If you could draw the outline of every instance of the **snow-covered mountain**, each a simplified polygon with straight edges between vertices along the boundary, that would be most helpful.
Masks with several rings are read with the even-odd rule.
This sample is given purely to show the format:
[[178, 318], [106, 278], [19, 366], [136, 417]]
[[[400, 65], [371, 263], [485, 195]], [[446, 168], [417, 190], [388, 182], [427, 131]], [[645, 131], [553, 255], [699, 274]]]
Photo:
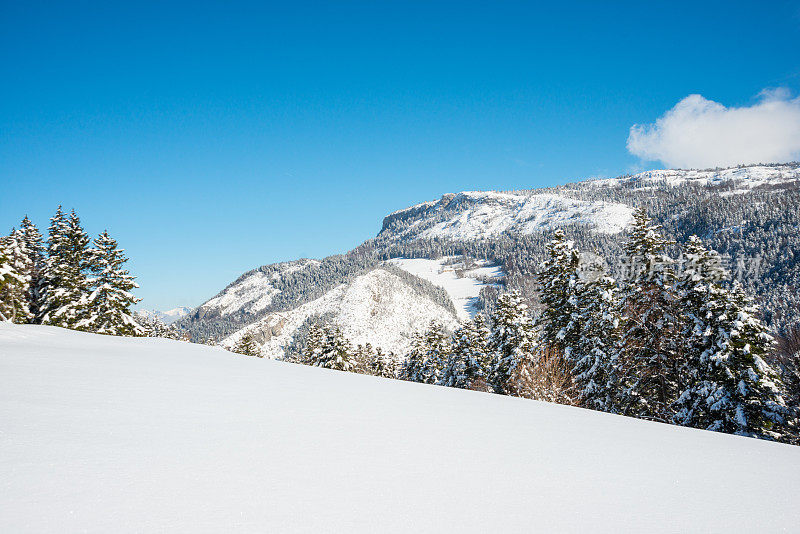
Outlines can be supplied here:
[[687, 184], [698, 186], [724, 187], [728, 191], [743, 193], [758, 188], [784, 187], [800, 182], [800, 166], [790, 164], [786, 165], [761, 165], [705, 170], [653, 170], [639, 173], [634, 175], [616, 178], [592, 180], [586, 183], [592, 186], [613, 187], [624, 185], [639, 187], [651, 187], [655, 185], [662, 185], [675, 186]]
[[624, 204], [611, 202], [578, 200], [561, 194], [545, 194], [481, 192], [472, 191], [445, 195], [437, 201], [424, 203], [393, 213], [384, 219], [382, 234], [390, 234], [395, 238], [435, 239], [440, 238], [461, 240], [486, 238], [505, 233], [515, 233], [528, 234], [570, 225], [583, 225], [598, 233], [614, 234], [622, 231], [630, 222], [633, 208]]
[[[423, 259], [395, 259], [335, 287], [318, 298], [292, 309], [270, 313], [225, 338], [222, 343], [226, 347], [234, 346], [244, 333], [251, 335], [262, 348], [262, 353], [270, 359], [283, 356], [294, 340], [296, 331], [308, 320], [322, 318], [341, 327], [346, 337], [355, 344], [370, 344], [401, 357], [409, 349], [412, 335], [426, 328], [434, 320], [453, 330], [459, 321], [475, 313], [474, 302], [482, 287], [491, 284], [489, 280], [502, 274], [497, 267], [479, 265], [468, 271], [455, 273], [460, 264], [453, 257], [436, 261]], [[438, 295], [426, 290], [417, 276], [444, 291]]]
[[800, 447], [662, 424], [581, 409], [497, 395], [385, 379], [235, 355], [221, 349], [162, 339], [105, 336], [43, 326], [0, 323], [0, 479], [2, 483], [0, 532], [738, 532], [795, 532], [800, 521]]
[[[386, 350], [402, 351], [415, 329], [435, 317], [450, 325], [471, 315], [493, 298], [504, 283], [529, 294], [534, 286], [533, 276], [544, 257], [544, 248], [553, 229], [563, 228], [582, 250], [594, 252], [610, 260], [618, 259], [633, 209], [642, 206], [678, 242], [696, 233], [729, 259], [731, 272], [738, 272], [744, 286], [761, 300], [767, 322], [775, 329], [800, 318], [800, 237], [800, 164], [777, 164], [707, 170], [656, 170], [609, 179], [583, 181], [550, 188], [505, 192], [461, 192], [412, 206], [387, 215], [376, 237], [342, 255], [268, 265], [249, 271], [178, 323], [198, 341], [211, 337], [231, 345], [245, 332], [253, 333], [268, 355], [277, 356], [295, 341], [295, 334], [312, 317], [323, 317], [340, 325], [355, 343], [369, 342]], [[400, 271], [417, 280], [399, 278]]]
[[154, 310], [137, 310], [136, 314], [143, 316], [149, 319], [156, 319], [168, 325], [173, 323], [188, 315], [188, 314], [192, 312], [193, 308], [187, 307], [178, 307], [173, 309], [164, 311]]
[[477, 303], [481, 290], [486, 286], [499, 284], [504, 275], [500, 267], [491, 264], [485, 260], [480, 260], [468, 265], [459, 257], [447, 257], [438, 259], [416, 258], [395, 258], [388, 261], [390, 263], [445, 290], [455, 307], [456, 316], [460, 321], [473, 317], [478, 310]]
[[255, 314], [267, 308], [272, 302], [274, 297], [281, 292], [280, 283], [287, 276], [319, 264], [316, 260], [303, 259], [295, 261], [280, 263], [272, 265], [246, 273], [227, 287], [217, 295], [197, 308], [196, 313], [199, 318], [210, 317], [222, 317], [236, 313], [242, 313]]

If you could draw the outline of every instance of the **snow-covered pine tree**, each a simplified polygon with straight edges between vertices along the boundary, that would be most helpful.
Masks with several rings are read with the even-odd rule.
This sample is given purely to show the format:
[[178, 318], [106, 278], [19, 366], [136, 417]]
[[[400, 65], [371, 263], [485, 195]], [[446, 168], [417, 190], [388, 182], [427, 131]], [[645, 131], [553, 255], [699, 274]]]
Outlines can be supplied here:
[[30, 287], [30, 261], [23, 234], [20, 230], [13, 230], [11, 234], [0, 239], [0, 254], [4, 259], [5, 267], [0, 267], [4, 274], [0, 274], [3, 278], [3, 282], [0, 282], [0, 315], [9, 321], [16, 323], [30, 323], [33, 318], [28, 305], [28, 295]]
[[161, 320], [154, 316], [152, 317], [137, 313], [135, 317], [136, 322], [143, 330], [143, 336], [147, 337], [168, 338], [166, 339], [181, 340], [181, 333], [172, 325], [167, 325]]
[[30, 282], [27, 297], [28, 307], [33, 318], [31, 322], [38, 322], [40, 318], [42, 277], [45, 266], [45, 261], [43, 239], [41, 233], [26, 215], [22, 221], [20, 226], [28, 257], [29, 272], [27, 273], [30, 278]]
[[532, 367], [535, 362], [533, 329], [527, 307], [516, 293], [511, 292], [500, 295], [495, 309], [491, 317], [491, 332], [489, 345], [493, 358], [493, 364], [488, 378], [491, 386], [496, 393], [519, 396], [525, 394], [521, 390], [519, 384], [527, 382], [529, 377], [524, 376]]
[[621, 367], [620, 352], [621, 348], [619, 331], [622, 325], [619, 292], [616, 281], [601, 271], [595, 277], [583, 281], [576, 297], [575, 320], [581, 326], [581, 334], [574, 346], [572, 375], [577, 389], [579, 402], [586, 407], [593, 409], [615, 413], [619, 411], [618, 404], [618, 393], [623, 387], [624, 373]]
[[451, 338], [442, 324], [436, 321], [432, 321], [424, 336], [424, 340], [426, 352], [425, 354], [422, 378], [422, 382], [430, 384], [435, 384], [439, 383], [444, 368], [452, 350], [451, 342]]
[[450, 387], [481, 390], [485, 391], [487, 387], [487, 378], [492, 362], [488, 345], [490, 333], [484, 317], [479, 314], [472, 320], [465, 321], [453, 334], [452, 351], [440, 380], [441, 384]]
[[372, 374], [371, 369], [375, 351], [370, 342], [363, 344], [358, 344], [352, 351], [353, 372], [364, 374]]
[[399, 379], [416, 382], [423, 382], [425, 373], [425, 360], [427, 351], [423, 334], [419, 332], [415, 332], [412, 338], [410, 352], [403, 361], [400, 368]]
[[676, 403], [678, 410], [674, 419], [678, 424], [711, 430], [763, 438], [782, 439], [786, 433], [787, 418], [790, 414], [783, 397], [782, 385], [777, 373], [765, 363], [764, 358], [770, 350], [773, 340], [757, 316], [757, 310], [736, 281], [730, 289], [721, 284], [728, 275], [721, 265], [720, 258], [715, 251], [706, 249], [699, 238], [693, 236], [688, 242], [686, 252], [687, 264], [679, 284], [682, 307], [687, 319], [685, 331], [687, 353], [685, 375], [686, 385]]
[[43, 282], [44, 291], [42, 324], [74, 328], [77, 323], [86, 316], [87, 310], [86, 304], [90, 291], [90, 283], [87, 275], [92, 257], [88, 249], [89, 238], [81, 226], [79, 218], [73, 210], [69, 217], [65, 216], [60, 205], [49, 227], [48, 255]]
[[23, 282], [22, 276], [13, 268], [12, 263], [5, 250], [2, 240], [0, 240], [0, 321], [11, 321], [11, 306], [6, 301], [4, 296], [7, 294], [9, 286]]
[[91, 252], [90, 270], [94, 276], [90, 281], [93, 289], [86, 301], [86, 314], [74, 325], [78, 329], [104, 334], [122, 336], [139, 336], [144, 334], [144, 330], [133, 317], [129, 308], [141, 300], [129, 293], [133, 289], [139, 287], [124, 265], [128, 260], [123, 254], [124, 250], [118, 248], [117, 242], [104, 231], [94, 241], [94, 247]]
[[623, 304], [626, 319], [622, 339], [627, 375], [632, 378], [631, 386], [625, 393], [623, 401], [625, 414], [666, 422], [672, 419], [674, 403], [680, 392], [680, 343], [681, 320], [675, 292], [674, 262], [666, 253], [666, 248], [673, 243], [660, 234], [660, 226], [652, 224], [644, 209], [638, 208], [633, 215], [633, 222], [625, 248], [629, 265], [628, 279], [624, 285]]
[[678, 371], [682, 388], [675, 405], [676, 412], [673, 418], [675, 423], [690, 426], [695, 426], [694, 404], [698, 401], [693, 389], [701, 378], [703, 364], [700, 359], [711, 350], [715, 342], [713, 329], [714, 313], [722, 307], [727, 291], [720, 283], [727, 278], [728, 274], [722, 266], [721, 259], [717, 252], [706, 248], [698, 236], [692, 235], [685, 245], [682, 257], [682, 268], [676, 284], [676, 290], [683, 319], [682, 328], [683, 357], [681, 361], [682, 366]]
[[395, 378], [397, 371], [397, 364], [396, 360], [392, 354], [384, 353], [379, 346], [373, 353], [369, 362], [369, 373], [372, 375], [387, 378]]
[[304, 348], [301, 355], [300, 362], [307, 365], [316, 365], [320, 358], [325, 340], [325, 333], [322, 326], [313, 321], [309, 326], [309, 327]]
[[354, 365], [352, 354], [352, 350], [349, 343], [345, 338], [340, 328], [335, 326], [328, 326], [324, 328], [324, 340], [321, 351], [317, 360], [312, 364], [316, 366], [343, 371], [353, 371]]
[[263, 357], [261, 352], [252, 335], [252, 334], [245, 332], [234, 345], [231, 350], [236, 353], [249, 356]]
[[581, 335], [579, 327], [573, 320], [576, 309], [575, 297], [579, 290], [580, 281], [577, 272], [580, 260], [580, 254], [571, 240], [566, 240], [563, 230], [556, 230], [554, 237], [546, 246], [547, 259], [537, 277], [540, 291], [540, 299], [545, 308], [540, 319], [541, 341], [547, 346], [561, 351], [568, 361], [572, 361], [571, 349]]

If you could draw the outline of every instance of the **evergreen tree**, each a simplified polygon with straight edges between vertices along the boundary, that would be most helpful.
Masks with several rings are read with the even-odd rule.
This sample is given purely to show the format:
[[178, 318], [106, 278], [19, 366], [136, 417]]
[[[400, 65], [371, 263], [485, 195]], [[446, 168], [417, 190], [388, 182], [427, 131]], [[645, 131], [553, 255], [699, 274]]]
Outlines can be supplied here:
[[391, 353], [384, 353], [380, 347], [377, 347], [369, 362], [369, 373], [372, 375], [387, 378], [395, 378], [397, 371], [397, 361]]
[[436, 321], [432, 321], [424, 336], [424, 341], [426, 350], [424, 360], [424, 364], [422, 372], [422, 382], [430, 384], [438, 384], [452, 349], [450, 335], [447, 333], [442, 324]]
[[43, 239], [41, 233], [26, 215], [22, 220], [20, 228], [27, 252], [29, 270], [27, 274], [30, 278], [30, 282], [27, 297], [28, 307], [32, 316], [31, 322], [38, 322], [41, 316], [40, 310], [42, 306], [41, 297], [42, 276], [45, 266], [45, 261]]
[[305, 346], [302, 352], [301, 363], [308, 365], [316, 365], [320, 358], [325, 340], [325, 333], [322, 327], [315, 322], [312, 322], [309, 327]]
[[418, 332], [413, 335], [411, 343], [411, 349], [402, 364], [399, 375], [399, 379], [416, 382], [424, 382], [425, 372], [425, 360], [427, 353], [424, 336]]
[[375, 351], [370, 343], [368, 342], [363, 345], [358, 344], [352, 352], [353, 366], [352, 372], [364, 374], [372, 374], [371, 369]]
[[673, 243], [662, 236], [658, 225], [653, 225], [643, 209], [637, 209], [625, 248], [628, 260], [629, 274], [624, 293], [624, 307], [626, 323], [622, 341], [625, 353], [625, 365], [627, 373], [632, 379], [630, 387], [624, 393], [625, 413], [659, 421], [670, 421], [673, 414], [673, 405], [680, 392], [679, 370], [682, 366], [680, 362], [680, 316], [675, 294], [674, 262], [666, 253], [666, 248]]
[[66, 218], [59, 205], [57, 213], [51, 220], [49, 231], [48, 253], [43, 284], [44, 291], [42, 324], [74, 328], [87, 314], [87, 302], [90, 291], [90, 282], [87, 275], [92, 259], [88, 249], [89, 238], [81, 226], [79, 219], [74, 211]]
[[401, 366], [400, 379], [430, 384], [438, 384], [451, 350], [450, 337], [444, 329], [443, 325], [433, 320], [425, 332], [415, 334], [412, 340], [412, 349]]
[[316, 360], [311, 363], [315, 366], [343, 371], [351, 371], [354, 367], [354, 363], [350, 345], [345, 338], [339, 327], [329, 326], [324, 328], [324, 341], [318, 356]]
[[491, 318], [491, 334], [489, 342], [489, 347], [493, 354], [493, 363], [488, 380], [495, 393], [519, 396], [523, 394], [518, 384], [528, 382], [529, 378], [525, 374], [530, 372], [531, 367], [535, 363], [533, 330], [526, 306], [516, 293], [504, 293], [498, 300], [496, 308]]
[[232, 352], [249, 356], [264, 357], [261, 352], [253, 337], [250, 333], [244, 333], [232, 348]]
[[183, 336], [174, 325], [167, 325], [161, 320], [156, 317], [148, 317], [142, 314], [137, 314], [135, 318], [136, 323], [142, 328], [142, 335], [146, 337], [153, 337], [180, 340]]
[[717, 252], [706, 248], [698, 237], [693, 235], [687, 241], [682, 257], [683, 263], [681, 272], [676, 284], [676, 291], [683, 320], [681, 333], [684, 357], [681, 361], [682, 367], [678, 370], [682, 392], [676, 403], [675, 423], [694, 427], [694, 409], [692, 405], [697, 399], [685, 388], [698, 383], [703, 365], [701, 361], [702, 355], [711, 350], [715, 342], [713, 328], [714, 311], [721, 307], [728, 291], [720, 284], [728, 275], [721, 263], [721, 259]]
[[440, 380], [441, 384], [450, 387], [485, 390], [487, 386], [487, 375], [492, 363], [488, 346], [490, 332], [482, 315], [478, 315], [473, 319], [465, 322], [453, 335], [452, 352]]
[[105, 334], [123, 336], [143, 335], [144, 331], [132, 317], [130, 307], [140, 301], [129, 292], [133, 289], [139, 287], [124, 266], [128, 260], [118, 246], [117, 242], [105, 231], [95, 239], [90, 268], [95, 277], [91, 282], [93, 289], [86, 302], [87, 313], [75, 326], [79, 329]]
[[623, 386], [624, 377], [619, 354], [621, 349], [619, 332], [621, 325], [621, 314], [618, 288], [615, 280], [604, 273], [599, 273], [597, 277], [583, 282], [576, 298], [575, 323], [580, 325], [581, 335], [575, 344], [573, 358], [574, 364], [572, 375], [577, 387], [580, 402], [586, 407], [602, 411], [615, 412], [619, 411], [618, 393]]
[[28, 251], [21, 230], [14, 230], [10, 235], [0, 239], [0, 275], [2, 279], [0, 283], [0, 315], [9, 321], [16, 323], [26, 323], [31, 322], [33, 318], [28, 306], [28, 294], [30, 286], [30, 268]]
[[730, 290], [721, 284], [727, 275], [716, 252], [705, 248], [699, 238], [693, 236], [687, 244], [686, 257], [687, 263], [679, 284], [682, 306], [687, 318], [685, 330], [686, 348], [685, 388], [676, 402], [678, 409], [674, 420], [679, 424], [712, 430], [756, 437], [779, 439], [785, 437], [787, 420], [790, 414], [782, 395], [782, 385], [776, 372], [763, 361], [771, 347], [772, 339], [757, 316], [757, 311], [736, 281]]
[[547, 244], [546, 251], [548, 256], [538, 276], [541, 301], [545, 306], [540, 322], [541, 326], [541, 342], [562, 352], [568, 360], [572, 360], [571, 350], [581, 335], [578, 326], [573, 320], [576, 310], [576, 296], [579, 290], [580, 281], [578, 277], [580, 254], [572, 242], [566, 239], [563, 230], [557, 230], [552, 241]]

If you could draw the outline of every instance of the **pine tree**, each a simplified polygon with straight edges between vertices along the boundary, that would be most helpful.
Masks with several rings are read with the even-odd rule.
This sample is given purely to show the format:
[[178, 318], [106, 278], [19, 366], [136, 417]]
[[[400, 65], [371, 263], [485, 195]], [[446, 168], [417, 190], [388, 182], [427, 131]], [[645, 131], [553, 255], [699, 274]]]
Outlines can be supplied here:
[[683, 310], [687, 319], [684, 331], [686, 342], [686, 368], [684, 372], [686, 385], [676, 403], [678, 409], [674, 422], [688, 426], [755, 437], [779, 439], [785, 436], [789, 411], [783, 398], [782, 385], [776, 372], [764, 362], [764, 358], [771, 349], [772, 339], [757, 316], [757, 310], [736, 281], [730, 289], [722, 285], [728, 274], [721, 266], [719, 255], [714, 251], [706, 249], [698, 238], [693, 236], [687, 244], [685, 268], [678, 286]]
[[236, 353], [249, 356], [263, 357], [261, 352], [252, 335], [246, 332], [242, 334], [242, 335], [231, 350]]
[[325, 340], [325, 333], [322, 327], [316, 323], [312, 323], [309, 327], [305, 346], [302, 352], [301, 359], [301, 363], [308, 365], [316, 365], [320, 358]]
[[450, 387], [486, 390], [487, 384], [487, 377], [491, 364], [491, 359], [488, 345], [490, 332], [482, 315], [477, 315], [474, 319], [465, 322], [453, 335], [452, 352], [440, 380], [441, 384]]
[[447, 333], [442, 324], [436, 321], [432, 321], [424, 336], [424, 341], [426, 350], [424, 360], [424, 364], [422, 372], [422, 382], [430, 384], [435, 384], [439, 383], [444, 368], [452, 350], [450, 335]]
[[397, 373], [397, 361], [391, 353], [384, 353], [380, 347], [377, 347], [369, 362], [369, 373], [372, 375], [387, 378], [395, 378]]
[[42, 276], [45, 266], [44, 248], [42, 235], [26, 215], [22, 220], [20, 228], [27, 252], [29, 270], [27, 274], [30, 278], [30, 282], [27, 297], [28, 307], [32, 316], [31, 322], [38, 322], [41, 316], [40, 310], [42, 306], [41, 297]]
[[400, 379], [430, 384], [438, 384], [451, 350], [450, 337], [445, 330], [442, 324], [433, 320], [425, 332], [415, 334], [412, 340], [412, 348], [402, 365], [399, 375]]
[[681, 273], [676, 285], [676, 291], [679, 301], [679, 306], [683, 317], [682, 340], [684, 357], [681, 361], [682, 366], [678, 371], [683, 389], [676, 402], [675, 423], [694, 427], [694, 403], [698, 400], [691, 392], [692, 387], [698, 383], [703, 365], [701, 361], [702, 355], [711, 350], [715, 342], [713, 328], [714, 311], [722, 306], [727, 292], [720, 283], [729, 276], [722, 266], [720, 257], [717, 252], [706, 248], [698, 237], [693, 235], [687, 242], [682, 256], [683, 262]]
[[566, 239], [563, 230], [557, 230], [554, 235], [554, 239], [548, 243], [546, 248], [548, 256], [538, 276], [541, 301], [545, 306], [540, 322], [541, 328], [541, 342], [562, 352], [568, 360], [572, 360], [571, 350], [581, 335], [578, 326], [573, 320], [576, 310], [576, 298], [580, 284], [578, 273], [580, 254], [572, 242]]
[[3, 295], [5, 295], [11, 285], [22, 282], [22, 277], [14, 268], [1, 239], [0, 241], [0, 321], [11, 321], [12, 313], [8, 310], [12, 306], [8, 306]]
[[596, 278], [583, 281], [576, 299], [575, 322], [580, 325], [581, 335], [574, 347], [572, 375], [577, 387], [580, 402], [586, 407], [607, 412], [619, 412], [618, 392], [624, 387], [622, 383], [625, 379], [620, 360], [620, 341], [621, 313], [618, 288], [615, 280], [604, 273], [600, 273]]
[[87, 301], [90, 291], [90, 283], [87, 275], [92, 257], [88, 250], [89, 238], [80, 225], [80, 221], [74, 210], [68, 218], [64, 215], [59, 205], [57, 213], [51, 220], [49, 231], [48, 253], [43, 284], [44, 291], [42, 323], [50, 325], [72, 328], [87, 315]]
[[78, 329], [104, 334], [123, 336], [132, 336], [143, 335], [144, 331], [133, 318], [130, 307], [141, 300], [129, 293], [133, 289], [139, 287], [134, 281], [134, 277], [124, 268], [124, 264], [128, 261], [115, 240], [105, 231], [95, 239], [90, 268], [95, 277], [91, 282], [93, 289], [86, 302], [87, 314], [74, 325]]
[[418, 332], [413, 335], [411, 343], [411, 350], [402, 363], [399, 375], [399, 379], [416, 382], [423, 382], [425, 375], [425, 360], [427, 353], [424, 336]]
[[533, 330], [526, 306], [517, 294], [512, 292], [501, 295], [491, 319], [491, 334], [489, 342], [489, 347], [493, 354], [493, 362], [488, 381], [496, 393], [520, 396], [524, 394], [518, 384], [527, 382], [529, 377], [525, 376], [530, 370], [535, 362]]
[[14, 230], [10, 235], [0, 239], [0, 265], [2, 281], [0, 285], [0, 317], [15, 323], [30, 323], [34, 317], [30, 312], [28, 304], [28, 294], [30, 287], [30, 270], [29, 257], [23, 234], [20, 230]]
[[658, 225], [653, 225], [643, 209], [636, 209], [633, 215], [634, 219], [628, 240], [625, 245], [630, 271], [624, 294], [624, 305], [626, 324], [622, 341], [625, 353], [625, 365], [628, 376], [632, 378], [631, 386], [624, 393], [624, 413], [654, 420], [669, 421], [673, 414], [673, 405], [680, 392], [680, 316], [675, 294], [674, 262], [666, 253], [666, 248], [673, 243], [662, 236]]
[[339, 327], [329, 326], [324, 328], [324, 341], [317, 359], [311, 363], [319, 367], [344, 371], [352, 371], [354, 367], [354, 363], [352, 354], [352, 350]]

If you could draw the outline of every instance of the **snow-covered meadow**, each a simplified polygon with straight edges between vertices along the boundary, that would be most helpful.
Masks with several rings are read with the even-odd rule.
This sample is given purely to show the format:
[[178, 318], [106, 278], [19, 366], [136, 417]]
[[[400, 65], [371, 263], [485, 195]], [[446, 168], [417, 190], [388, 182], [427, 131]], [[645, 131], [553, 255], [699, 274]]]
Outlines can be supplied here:
[[358, 375], [240, 356], [220, 349], [161, 339], [114, 338], [44, 326], [0, 324], [0, 532], [62, 532], [179, 531], [196, 532], [374, 531], [760, 532], [795, 531], [800, 521], [800, 447], [659, 424], [539, 402]]

